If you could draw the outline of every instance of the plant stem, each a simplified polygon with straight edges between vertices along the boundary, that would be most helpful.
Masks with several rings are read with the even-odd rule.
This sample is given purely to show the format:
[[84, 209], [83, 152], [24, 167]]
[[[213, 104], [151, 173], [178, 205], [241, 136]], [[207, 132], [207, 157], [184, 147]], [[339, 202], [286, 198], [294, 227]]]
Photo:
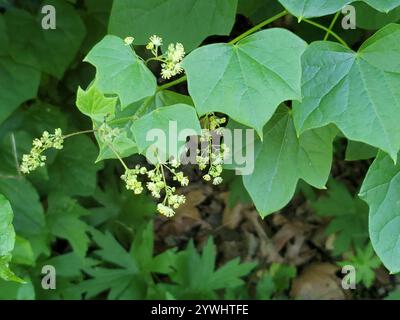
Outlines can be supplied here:
[[301, 20], [307, 23], [323, 30], [330, 34], [344, 46], [350, 49], [349, 45], [339, 36], [333, 31], [322, 25], [314, 21], [307, 19], [305, 19]]
[[229, 44], [235, 44], [241, 40], [242, 39], [248, 36], [257, 31], [263, 27], [287, 15], [289, 13], [285, 10], [272, 17], [267, 19], [248, 30], [229, 42]]
[[171, 82], [170, 82], [158, 87], [157, 90], [157, 91], [161, 91], [169, 88], [178, 84], [185, 82], [187, 80], [187, 76], [185, 75], [181, 77]]
[[85, 131], [80, 131], [76, 132], [63, 136], [63, 139], [66, 139], [77, 135], [89, 133], [93, 133], [97, 131], [98, 130], [83, 130]]
[[118, 159], [124, 168], [126, 172], [127, 171], [130, 169], [128, 167], [118, 153], [113, 146], [112, 143], [106, 143], [107, 145], [112, 151]]
[[[338, 11], [335, 15], [329, 27], [329, 29], [331, 32], [333, 28], [336, 22], [340, 15], [340, 11]], [[324, 41], [328, 40], [330, 33], [330, 32], [326, 32], [324, 39]]]

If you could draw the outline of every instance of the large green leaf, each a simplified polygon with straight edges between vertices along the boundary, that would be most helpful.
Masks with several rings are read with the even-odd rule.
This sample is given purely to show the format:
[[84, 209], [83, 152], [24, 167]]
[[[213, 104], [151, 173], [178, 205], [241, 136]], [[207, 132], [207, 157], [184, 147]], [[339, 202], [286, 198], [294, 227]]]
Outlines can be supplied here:
[[41, 21], [44, 16], [41, 12], [38, 12], [37, 17], [33, 16], [26, 11], [17, 9], [7, 11], [5, 15], [6, 25], [12, 41], [10, 41], [9, 52], [15, 61], [22, 64], [26, 64], [56, 77], [61, 78], [69, 65], [70, 65], [76, 55], [85, 36], [85, 28], [79, 15], [72, 6], [64, 1], [56, 0], [50, 0], [45, 3], [54, 6], [56, 10], [56, 29], [52, 30], [46, 30], [42, 28]]
[[393, 273], [400, 272], [400, 245], [399, 241], [400, 219], [400, 164], [395, 165], [390, 157], [382, 152], [380, 152], [369, 170], [361, 188], [360, 195], [369, 205], [370, 209], [369, 214], [369, 230], [371, 241], [376, 252], [386, 267]]
[[93, 194], [95, 190], [97, 182], [97, 178], [96, 174], [100, 167], [99, 165], [94, 164], [97, 154], [97, 150], [94, 144], [89, 137], [80, 135], [65, 141], [63, 150], [58, 153], [53, 164], [49, 165], [49, 180], [47, 184], [49, 190], [54, 192], [56, 191], [68, 195], [75, 195], [88, 196]]
[[387, 13], [384, 13], [374, 9], [366, 4], [362, 2], [357, 2], [353, 4], [356, 10], [357, 15], [356, 18], [356, 23], [359, 28], [375, 30], [379, 29], [390, 23], [396, 22], [400, 20], [400, 7], [397, 8]]
[[86, 57], [84, 61], [88, 62], [95, 66], [97, 71], [95, 83], [102, 92], [106, 94], [118, 94], [123, 109], [133, 103], [154, 94], [156, 90], [156, 79], [140, 58], [135, 53], [130, 46], [126, 46], [123, 40], [118, 37], [108, 35], [93, 48]]
[[294, 103], [294, 118], [297, 131], [301, 133], [309, 129], [325, 126], [330, 123], [336, 124], [346, 137], [352, 140], [363, 142], [381, 149], [389, 153], [395, 160], [400, 147], [400, 130], [398, 125], [400, 121], [400, 93], [398, 89], [400, 85], [400, 25], [391, 24], [378, 32], [361, 46], [358, 52], [354, 52], [337, 43], [325, 42], [317, 42], [312, 44], [303, 55], [303, 98], [302, 103]]
[[17, 277], [9, 268], [9, 264], [11, 260], [12, 255], [11, 255], [14, 248], [15, 240], [15, 232], [12, 224], [13, 218], [13, 212], [10, 204], [8, 200], [0, 193], [0, 278], [9, 281], [16, 281], [21, 282], [22, 280]]
[[[159, 108], [133, 122], [132, 128], [139, 150], [142, 154], [149, 147], [155, 143], [161, 148], [166, 148], [164, 149], [158, 149], [158, 155], [162, 161], [166, 155], [168, 157], [173, 156], [177, 159], [178, 153], [186, 142], [187, 135], [183, 136], [178, 139], [183, 130], [189, 129], [194, 134], [201, 135], [201, 128], [194, 108], [188, 105], [182, 104], [177, 104], [175, 105]], [[153, 135], [149, 134], [151, 130], [157, 130], [160, 134], [164, 134], [165, 140], [165, 144], [163, 147], [161, 141], [151, 141], [154, 137]], [[170, 146], [176, 144], [176, 150]]]
[[41, 235], [44, 231], [45, 225], [45, 221], [43, 209], [41, 205], [39, 195], [36, 190], [29, 181], [22, 177], [18, 177], [14, 178], [0, 178], [0, 193], [4, 194], [10, 202], [14, 213], [14, 224], [16, 231], [20, 234], [28, 237], [34, 235]]
[[88, 230], [88, 226], [80, 217], [90, 214], [90, 212], [79, 205], [75, 200], [59, 194], [50, 194], [48, 201], [47, 221], [50, 231], [53, 235], [66, 240], [70, 243], [75, 253], [81, 258], [85, 257], [86, 252], [88, 248], [89, 239], [86, 233]]
[[184, 66], [187, 71], [189, 91], [199, 115], [217, 111], [225, 113], [238, 122], [254, 128], [262, 137], [262, 129], [264, 125], [271, 117], [279, 104], [286, 100], [301, 99], [300, 85], [301, 81], [301, 65], [300, 58], [306, 47], [306, 43], [291, 32], [283, 29], [275, 28], [256, 33], [242, 40], [237, 45], [225, 44], [215, 44], [202, 47], [190, 54], [184, 61]]
[[[299, 18], [303, 18], [318, 17], [328, 15], [334, 13], [338, 11], [346, 5], [359, 0], [278, 0], [288, 11]], [[374, 8], [382, 12], [388, 12], [396, 7], [400, 6], [400, 0], [361, 0], [369, 5]]]
[[113, 6], [109, 26], [109, 32], [122, 37], [135, 36], [135, 44], [146, 44], [150, 36], [154, 34], [162, 36], [166, 45], [173, 42], [181, 42], [188, 52], [198, 46], [205, 38], [211, 35], [229, 35], [235, 20], [237, 0], [215, 0], [211, 1], [197, 0], [148, 0], [144, 1], [140, 0], [115, 0]]
[[40, 79], [40, 72], [29, 66], [16, 63], [14, 60], [6, 56], [0, 56], [0, 102], [1, 106], [0, 111], [0, 123], [4, 121], [19, 105], [27, 100], [35, 98], [38, 90]]
[[255, 146], [255, 156], [254, 173], [243, 177], [244, 184], [261, 216], [265, 216], [278, 210], [287, 204], [294, 194], [298, 180], [302, 179], [317, 188], [324, 188], [329, 175], [332, 159], [332, 142], [336, 132], [328, 127], [306, 132], [298, 138], [294, 127], [293, 120], [288, 108], [282, 107], [277, 112], [264, 129], [263, 143], [257, 140]]

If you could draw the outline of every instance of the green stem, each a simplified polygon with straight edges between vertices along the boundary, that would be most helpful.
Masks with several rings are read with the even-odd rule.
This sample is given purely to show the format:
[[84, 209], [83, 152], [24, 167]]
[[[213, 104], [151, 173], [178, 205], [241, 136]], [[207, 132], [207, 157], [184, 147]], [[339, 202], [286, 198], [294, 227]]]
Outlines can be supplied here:
[[113, 146], [112, 143], [106, 143], [107, 145], [112, 151], [118, 159], [124, 168], [126, 172], [127, 171], [130, 169], [128, 167], [118, 153]]
[[339, 36], [334, 32], [326, 27], [314, 21], [307, 19], [305, 19], [301, 20], [307, 23], [323, 30], [330, 34], [344, 46], [347, 48], [350, 48], [348, 44]]
[[76, 132], [63, 136], [63, 139], [66, 139], [77, 135], [89, 133], [93, 133], [97, 131], [98, 130], [83, 130], [85, 131], [80, 131]]
[[187, 76], [185, 75], [175, 80], [158, 87], [157, 90], [157, 91], [161, 91], [169, 88], [178, 84], [185, 82], [187, 80]]
[[[338, 11], [335, 15], [329, 27], [329, 29], [331, 32], [333, 28], [336, 22], [340, 15], [340, 11]], [[330, 32], [326, 32], [324, 39], [324, 41], [328, 40], [330, 33]]]
[[163, 62], [163, 60], [159, 57], [152, 57], [148, 59], [145, 61], [145, 65], [146, 64], [151, 61], [156, 61]]
[[287, 15], [289, 13], [285, 10], [272, 17], [267, 19], [248, 30], [231, 41], [230, 40], [229, 44], [235, 44], [241, 40], [242, 39], [248, 36], [257, 31], [263, 27]]

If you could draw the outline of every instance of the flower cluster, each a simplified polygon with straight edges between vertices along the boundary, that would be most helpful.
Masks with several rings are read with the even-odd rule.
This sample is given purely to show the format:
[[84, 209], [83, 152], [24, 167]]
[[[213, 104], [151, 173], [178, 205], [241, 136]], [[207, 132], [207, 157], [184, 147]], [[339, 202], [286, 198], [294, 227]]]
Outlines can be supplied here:
[[64, 138], [62, 134], [62, 130], [60, 128], [56, 129], [54, 134], [44, 131], [41, 138], [37, 138], [33, 140], [33, 146], [29, 154], [24, 154], [22, 158], [22, 163], [20, 167], [21, 173], [28, 174], [33, 171], [40, 167], [44, 166], [47, 158], [43, 153], [45, 151], [51, 148], [54, 148], [59, 150], [63, 148]]
[[223, 166], [224, 158], [226, 154], [229, 150], [225, 144], [214, 144], [214, 138], [213, 133], [220, 136], [223, 132], [223, 128], [220, 126], [226, 122], [226, 118], [219, 118], [214, 115], [211, 115], [206, 118], [206, 130], [203, 130], [202, 136], [200, 137], [200, 141], [202, 145], [206, 145], [205, 149], [202, 148], [197, 150], [196, 161], [201, 171], [205, 171], [208, 167], [207, 173], [202, 177], [206, 181], [211, 181], [215, 185], [220, 185], [223, 181], [221, 175], [223, 170]]
[[182, 65], [182, 61], [185, 55], [185, 51], [183, 45], [180, 43], [172, 44], [174, 43], [169, 44], [167, 51], [163, 54], [159, 56], [158, 50], [160, 46], [162, 46], [163, 42], [161, 37], [154, 35], [150, 37], [149, 42], [146, 47], [154, 56], [154, 60], [162, 61], [161, 68], [162, 66], [161, 75], [163, 79], [169, 79], [174, 76], [181, 73], [183, 70]]
[[97, 131], [99, 135], [103, 140], [104, 142], [108, 143], [112, 143], [115, 138], [120, 134], [120, 129], [118, 128], [113, 128], [109, 126], [105, 121], [98, 129]]
[[176, 194], [176, 188], [168, 185], [166, 181], [165, 170], [167, 170], [173, 175], [173, 180], [178, 182], [182, 186], [188, 186], [189, 180], [182, 172], [175, 170], [180, 166], [179, 162], [173, 160], [166, 164], [162, 163], [156, 164], [153, 170], [148, 170], [144, 167], [138, 165], [133, 169], [127, 169], [121, 177], [125, 182], [127, 190], [133, 190], [135, 194], [141, 194], [144, 190], [142, 182], [138, 180], [138, 175], [147, 175], [147, 180], [146, 187], [151, 193], [153, 197], [160, 199], [162, 192], [164, 195], [164, 199], [157, 207], [158, 212], [168, 217], [172, 217], [175, 213], [175, 209], [179, 208], [186, 200], [185, 196]]

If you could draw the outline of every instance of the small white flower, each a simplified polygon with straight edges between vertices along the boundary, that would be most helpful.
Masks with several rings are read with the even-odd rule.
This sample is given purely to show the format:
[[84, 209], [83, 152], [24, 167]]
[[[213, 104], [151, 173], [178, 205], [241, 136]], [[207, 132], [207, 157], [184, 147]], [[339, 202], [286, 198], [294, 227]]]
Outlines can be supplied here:
[[151, 41], [148, 43], [151, 43], [156, 47], [162, 46], [163, 42], [162, 38], [156, 35], [152, 35], [149, 40]]
[[128, 36], [130, 37], [127, 37], [124, 39], [125, 45], [129, 46], [130, 45], [134, 42], [134, 37]]

